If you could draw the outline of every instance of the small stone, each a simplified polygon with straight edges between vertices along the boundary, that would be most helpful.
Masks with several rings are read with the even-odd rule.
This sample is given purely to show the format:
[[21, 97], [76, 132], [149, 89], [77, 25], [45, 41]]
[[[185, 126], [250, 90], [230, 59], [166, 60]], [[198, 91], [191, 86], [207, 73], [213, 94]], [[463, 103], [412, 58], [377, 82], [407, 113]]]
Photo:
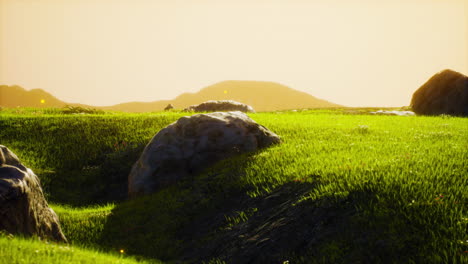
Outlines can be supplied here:
[[174, 109], [174, 106], [172, 104], [168, 104], [164, 109], [164, 111], [166, 111]]

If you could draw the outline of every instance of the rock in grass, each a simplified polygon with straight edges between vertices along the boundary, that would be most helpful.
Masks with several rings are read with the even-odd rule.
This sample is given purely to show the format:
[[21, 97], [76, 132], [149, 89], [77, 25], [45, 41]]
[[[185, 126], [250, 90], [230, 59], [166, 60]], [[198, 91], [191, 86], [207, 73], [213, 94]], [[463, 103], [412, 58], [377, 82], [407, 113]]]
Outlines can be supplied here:
[[444, 70], [444, 71], [437, 73], [418, 89], [413, 95], [411, 103], [411, 107], [415, 113], [425, 115], [437, 115], [444, 114], [460, 116], [468, 116], [468, 77], [458, 72], [450, 70]]
[[257, 150], [280, 142], [280, 138], [266, 128], [258, 124], [243, 113], [237, 112], [217, 112], [205, 114], [199, 114], [188, 117], [183, 117], [168, 126], [155, 135], [145, 148], [140, 158], [134, 165], [129, 176], [129, 196], [133, 197], [143, 194], [148, 194], [175, 183], [181, 179], [191, 176], [218, 161], [238, 154]]
[[254, 112], [255, 112], [253, 108], [251, 106], [238, 102], [231, 100], [212, 100], [205, 102], [198, 105], [193, 105], [188, 107], [183, 111], [204, 112], [228, 111]]
[[18, 157], [5, 146], [0, 145], [0, 229], [12, 234], [19, 234], [27, 236], [31, 236], [35, 235], [42, 238], [52, 240], [63, 242], [68, 242], [61, 230], [58, 217], [54, 211], [49, 207], [44, 197], [40, 183], [38, 178], [31, 169], [27, 168], [19, 161]]
[[379, 111], [371, 112], [370, 113], [370, 114], [381, 115], [386, 115], [403, 116], [414, 116], [415, 114], [415, 113], [411, 111], [407, 111], [391, 110], [377, 110]]
[[168, 111], [174, 109], [174, 106], [172, 104], [168, 104], [164, 109], [164, 111]]

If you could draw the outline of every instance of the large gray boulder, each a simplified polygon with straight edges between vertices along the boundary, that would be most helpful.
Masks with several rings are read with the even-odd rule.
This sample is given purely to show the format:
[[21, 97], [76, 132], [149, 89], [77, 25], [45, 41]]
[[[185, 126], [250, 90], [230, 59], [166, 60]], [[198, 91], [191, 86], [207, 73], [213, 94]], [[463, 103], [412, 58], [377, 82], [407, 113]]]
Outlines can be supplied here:
[[38, 178], [31, 169], [27, 168], [19, 161], [18, 157], [5, 146], [0, 145], [0, 230], [13, 234], [19, 234], [27, 236], [31, 236], [35, 235], [42, 238], [55, 241], [68, 242], [61, 230], [58, 217], [54, 211], [49, 207], [44, 197], [40, 183]]
[[251, 119], [244, 113], [237, 111], [235, 112], [217, 112], [205, 114], [199, 114], [188, 117], [183, 117], [168, 126], [155, 135], [145, 148], [140, 158], [134, 165], [129, 176], [129, 197], [134, 197], [143, 194], [148, 194], [175, 183], [179, 180], [193, 175], [218, 161], [238, 154], [257, 150], [280, 142], [280, 138], [275, 134]]
[[253, 108], [251, 106], [238, 102], [231, 100], [212, 100], [204, 102], [198, 105], [193, 105], [183, 110], [185, 111], [202, 112], [230, 111], [253, 112], [255, 112]]
[[444, 71], [437, 73], [418, 89], [413, 95], [411, 103], [411, 107], [415, 113], [423, 115], [437, 115], [444, 114], [460, 116], [468, 116], [468, 77], [458, 72], [450, 70], [444, 70]]

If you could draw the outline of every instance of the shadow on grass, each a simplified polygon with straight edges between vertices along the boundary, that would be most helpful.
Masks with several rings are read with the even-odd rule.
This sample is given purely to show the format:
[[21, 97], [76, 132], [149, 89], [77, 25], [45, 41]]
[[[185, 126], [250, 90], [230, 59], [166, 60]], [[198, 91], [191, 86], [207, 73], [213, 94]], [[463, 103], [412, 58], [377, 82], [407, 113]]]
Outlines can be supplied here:
[[[252, 188], [243, 184], [241, 178], [247, 167], [251, 154], [220, 162], [211, 169], [151, 195], [119, 203], [108, 217], [93, 242], [106, 250], [118, 252], [122, 249], [128, 254], [167, 261], [194, 263], [221, 261], [228, 263], [282, 263], [287, 260], [291, 263], [425, 263], [461, 262], [466, 259], [466, 255], [453, 255], [466, 250], [459, 245], [449, 246], [457, 241], [430, 241], [435, 237], [444, 237], [442, 228], [436, 225], [429, 227], [421, 220], [431, 216], [435, 222], [444, 223], [450, 228], [447, 218], [437, 210], [428, 213], [429, 206], [414, 206], [407, 210], [393, 200], [394, 194], [388, 191], [397, 192], [399, 185], [379, 188], [380, 184], [372, 184], [373, 188], [367, 187], [328, 194], [314, 200], [307, 197], [328, 183], [319, 176], [310, 176], [311, 182], [288, 182], [273, 189], [268, 193], [254, 197], [247, 195]], [[108, 155], [103, 166], [88, 170], [87, 174], [79, 171], [67, 175], [67, 181], [51, 181], [55, 184], [61, 184], [53, 194], [61, 198], [60, 202], [67, 202], [81, 205], [93, 201], [123, 201], [126, 197], [127, 177], [131, 167], [142, 151], [142, 147]], [[65, 173], [56, 179], [63, 179]]]
[[133, 165], [139, 157], [144, 149], [144, 145], [139, 145], [135, 146], [130, 146], [120, 151], [109, 153], [104, 155], [97, 161], [81, 168], [59, 168], [52, 172], [48, 171], [40, 172], [43, 188], [47, 196], [48, 201], [60, 204], [66, 204], [74, 206], [88, 206], [92, 204], [104, 204], [123, 201], [127, 198], [128, 180], [128, 176]]
[[316, 200], [303, 199], [322, 184], [318, 175], [315, 182], [288, 182], [262, 196], [250, 197], [240, 183], [239, 174], [245, 170], [247, 157], [231, 163], [226, 162], [214, 167], [224, 167], [223, 173], [204, 173], [192, 179], [188, 179], [154, 194], [127, 201], [116, 206], [109, 217], [102, 234], [101, 244], [111, 250], [123, 249], [130, 254], [170, 261], [198, 263], [220, 260], [229, 263], [282, 263], [287, 260], [297, 263], [380, 263], [390, 259], [395, 262], [407, 262], [410, 255], [417, 256], [417, 245], [401, 244], [401, 240], [390, 237], [384, 228], [391, 227], [396, 229], [391, 232], [405, 232], [405, 225], [400, 223], [395, 224], [390, 213], [386, 211], [375, 211], [375, 205], [378, 201], [376, 191], [367, 189], [350, 191], [345, 195], [328, 195]]
[[[256, 197], [248, 196], [250, 186], [242, 185], [241, 178], [248, 165], [250, 154], [221, 162], [199, 175], [152, 194], [118, 204], [106, 221], [100, 242], [105, 248], [116, 251], [123, 249], [130, 254], [167, 261], [194, 263], [223, 261], [230, 263], [300, 263], [424, 263], [461, 262], [467, 256], [455, 255], [464, 251], [460, 246], [450, 246], [457, 241], [442, 234], [443, 228], [436, 225], [428, 227], [425, 220], [429, 215], [441, 223], [447, 220], [443, 214], [436, 215], [425, 206], [407, 208], [404, 204], [395, 202], [394, 196], [400, 186], [385, 186], [384, 182], [370, 184], [336, 193], [325, 194], [315, 200], [307, 197], [329, 184], [318, 175], [307, 177], [311, 182], [287, 182], [275, 188], [270, 192]], [[450, 238], [445, 241], [427, 241], [434, 238]]]

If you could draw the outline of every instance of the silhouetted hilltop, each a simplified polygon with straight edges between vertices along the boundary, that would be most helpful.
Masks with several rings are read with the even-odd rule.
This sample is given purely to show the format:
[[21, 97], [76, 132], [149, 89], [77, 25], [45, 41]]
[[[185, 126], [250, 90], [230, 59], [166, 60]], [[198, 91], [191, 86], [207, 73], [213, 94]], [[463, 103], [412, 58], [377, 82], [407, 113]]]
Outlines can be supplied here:
[[[160, 100], [162, 101], [144, 102], [135, 102], [123, 103], [111, 106], [97, 107], [96, 108], [113, 111], [134, 112], [145, 112], [162, 111], [168, 104], [173, 102], [173, 100]], [[182, 107], [177, 107], [177, 109], [181, 108]]]
[[16, 85], [9, 86], [7, 85], [0, 85], [0, 106], [7, 107], [46, 107], [62, 107], [66, 105], [66, 103], [58, 99], [45, 91], [41, 89], [33, 89], [28, 91], [21, 87]]
[[64, 102], [41, 89], [35, 89], [28, 91], [19, 86], [0, 85], [0, 106], [7, 107], [63, 107], [66, 105], [86, 107], [115, 111], [134, 112], [144, 112], [161, 111], [169, 104], [174, 105], [175, 109], [183, 109], [191, 105], [199, 104], [209, 100], [233, 100], [250, 105], [257, 111], [267, 111], [308, 108], [317, 108], [340, 107], [339, 105], [317, 98], [307, 93], [295, 90], [287, 86], [273, 82], [253, 81], [224, 81], [204, 88], [196, 93], [185, 93], [178, 96], [172, 100], [164, 100], [149, 102], [133, 102], [123, 103], [111, 106], [99, 107], [80, 104], [75, 104]]
[[173, 104], [176, 109], [183, 109], [191, 105], [199, 104], [209, 100], [233, 100], [250, 105], [257, 111], [267, 111], [308, 108], [316, 108], [339, 107], [341, 106], [318, 98], [307, 93], [295, 90], [287, 86], [273, 82], [253, 81], [224, 81], [204, 88], [196, 93], [184, 93], [171, 100], [158, 101], [145, 103], [137, 102], [125, 103], [108, 107], [104, 107], [104, 109], [134, 112], [140, 112], [161, 110], [169, 103]]
[[19, 107], [51, 108], [55, 107], [60, 108], [66, 106], [71, 106], [89, 108], [100, 108], [83, 104], [73, 103], [68, 103], [60, 100], [49, 93], [41, 89], [37, 89], [27, 90], [17, 85], [0, 85], [0, 107], [6, 107], [10, 108]]

